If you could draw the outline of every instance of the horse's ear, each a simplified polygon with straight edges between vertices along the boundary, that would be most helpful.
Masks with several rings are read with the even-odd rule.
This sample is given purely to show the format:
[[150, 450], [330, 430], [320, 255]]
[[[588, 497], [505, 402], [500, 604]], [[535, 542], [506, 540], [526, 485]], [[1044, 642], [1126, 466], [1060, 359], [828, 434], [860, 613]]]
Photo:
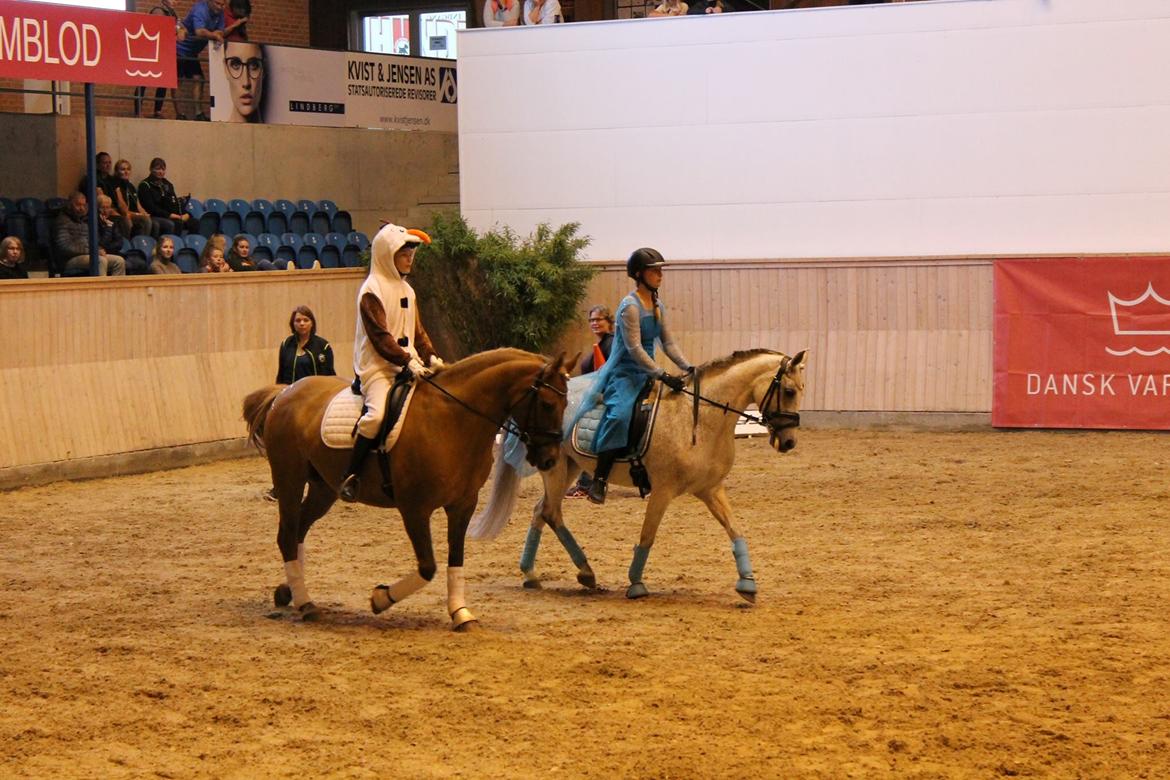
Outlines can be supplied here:
[[547, 371], [551, 370], [554, 373], [559, 373], [566, 353], [562, 350], [553, 360], [547, 363], [544, 370]]
[[808, 350], [806, 349], [798, 352], [792, 359], [787, 370], [792, 371], [800, 367], [804, 367]]
[[584, 352], [580, 351], [575, 354], [571, 360], [565, 362], [563, 369], [566, 374], [571, 374], [575, 367], [579, 365]]

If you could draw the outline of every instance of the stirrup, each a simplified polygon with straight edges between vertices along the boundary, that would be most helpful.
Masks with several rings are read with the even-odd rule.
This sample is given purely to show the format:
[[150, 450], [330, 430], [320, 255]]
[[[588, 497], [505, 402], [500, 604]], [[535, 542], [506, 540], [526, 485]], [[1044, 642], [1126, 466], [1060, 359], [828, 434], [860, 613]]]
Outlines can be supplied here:
[[347, 503], [355, 503], [358, 499], [358, 492], [360, 488], [360, 483], [356, 474], [349, 474], [343, 481], [338, 492], [341, 499]]
[[595, 478], [586, 493], [586, 496], [590, 502], [600, 505], [605, 503], [607, 488], [607, 480], [602, 478]]

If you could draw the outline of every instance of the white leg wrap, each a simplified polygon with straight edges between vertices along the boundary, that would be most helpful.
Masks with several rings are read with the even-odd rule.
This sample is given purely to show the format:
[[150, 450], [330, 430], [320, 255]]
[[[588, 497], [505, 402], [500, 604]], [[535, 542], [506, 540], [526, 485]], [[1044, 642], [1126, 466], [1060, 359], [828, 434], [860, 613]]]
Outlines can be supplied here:
[[393, 603], [399, 602], [421, 589], [428, 583], [416, 570], [398, 581], [389, 587], [387, 595], [389, 596]]
[[465, 585], [463, 567], [449, 567], [447, 569], [447, 605], [449, 615], [453, 616], [459, 610], [465, 608]]
[[311, 601], [307, 589], [304, 578], [302, 563], [299, 561], [290, 561], [285, 563], [286, 579], [292, 593], [293, 605], [298, 608]]

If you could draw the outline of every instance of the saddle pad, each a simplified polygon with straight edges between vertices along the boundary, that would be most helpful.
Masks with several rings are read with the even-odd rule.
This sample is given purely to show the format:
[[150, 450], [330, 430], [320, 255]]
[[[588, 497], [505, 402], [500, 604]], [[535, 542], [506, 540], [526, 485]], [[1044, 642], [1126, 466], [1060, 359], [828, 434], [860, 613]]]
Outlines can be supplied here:
[[[328, 404], [321, 425], [321, 439], [327, 447], [335, 449], [351, 449], [355, 441], [354, 430], [355, 426], [362, 413], [364, 400], [362, 395], [356, 394], [348, 386], [341, 389]], [[411, 386], [399, 417], [393, 428], [388, 434], [381, 449], [387, 452], [391, 450], [397, 438], [407, 414], [417, 384]]]
[[[646, 397], [639, 402], [631, 422], [631, 427], [636, 427], [638, 415], [644, 416], [645, 424], [637, 445], [632, 453], [623, 453], [617, 461], [625, 461], [644, 456], [649, 446], [657, 410], [662, 393], [662, 385], [656, 382], [657, 386]], [[588, 411], [583, 414], [572, 432], [571, 440], [576, 453], [593, 458], [596, 454], [593, 445], [605, 408], [598, 394], [596, 402]]]

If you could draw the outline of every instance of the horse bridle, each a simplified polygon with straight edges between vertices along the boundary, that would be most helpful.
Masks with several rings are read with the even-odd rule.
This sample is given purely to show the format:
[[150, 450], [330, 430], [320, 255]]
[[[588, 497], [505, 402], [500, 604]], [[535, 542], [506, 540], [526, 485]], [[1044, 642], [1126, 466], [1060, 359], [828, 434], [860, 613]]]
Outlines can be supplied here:
[[760, 414], [756, 414], [735, 408], [701, 395], [699, 391], [699, 381], [697, 373], [694, 378], [695, 391], [685, 389], [681, 391], [695, 397], [694, 418], [694, 426], [697, 428], [698, 402], [702, 401], [726, 412], [734, 412], [752, 422], [762, 425], [774, 436], [779, 436], [782, 430], [800, 427], [800, 415], [796, 412], [788, 412], [779, 408], [779, 401], [776, 410], [769, 412], [768, 407], [770, 400], [781, 392], [783, 377], [792, 364], [792, 358], [785, 355], [759, 405]]
[[542, 370], [534, 379], [532, 384], [521, 398], [507, 408], [503, 420], [498, 422], [488, 415], [476, 409], [437, 383], [429, 375], [420, 377], [433, 387], [467, 410], [520, 439], [526, 446], [534, 442], [538, 446], [545, 444], [560, 444], [563, 437], [561, 428], [537, 430], [530, 433], [520, 429], [514, 418], [514, 410], [527, 400], [529, 404], [529, 421], [535, 413], [535, 406], [538, 401], [540, 389], [547, 389], [560, 396], [567, 397], [567, 390], [561, 391], [541, 378]]

